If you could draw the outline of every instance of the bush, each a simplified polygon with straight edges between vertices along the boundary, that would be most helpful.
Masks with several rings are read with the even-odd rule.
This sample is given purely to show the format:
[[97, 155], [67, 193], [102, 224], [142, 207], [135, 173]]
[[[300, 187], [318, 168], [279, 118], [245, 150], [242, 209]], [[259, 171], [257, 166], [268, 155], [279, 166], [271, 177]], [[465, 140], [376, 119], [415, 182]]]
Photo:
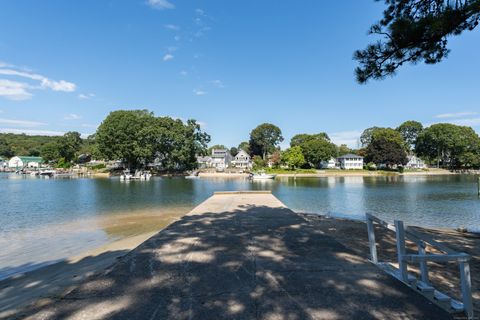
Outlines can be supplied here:
[[369, 162], [371, 163], [368, 163], [366, 167], [367, 167], [367, 170], [372, 171], [376, 171], [377, 169], [377, 167], [375, 163]]
[[105, 169], [106, 167], [106, 165], [102, 163], [98, 164], [97, 164], [90, 167], [92, 170], [96, 170]]
[[398, 171], [399, 173], [403, 173], [405, 169], [403, 166], [398, 166]]

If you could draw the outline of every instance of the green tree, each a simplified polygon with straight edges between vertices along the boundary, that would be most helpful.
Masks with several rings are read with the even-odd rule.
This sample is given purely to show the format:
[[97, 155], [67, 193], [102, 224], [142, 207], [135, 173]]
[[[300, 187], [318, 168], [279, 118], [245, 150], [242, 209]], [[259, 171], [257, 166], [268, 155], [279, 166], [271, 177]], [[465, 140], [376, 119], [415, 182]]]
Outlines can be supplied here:
[[318, 134], [298, 134], [293, 137], [292, 138], [290, 142], [290, 147], [297, 146], [301, 146], [307, 141], [315, 139], [320, 139], [330, 141], [330, 140], [329, 136], [324, 132], [322, 132]]
[[346, 154], [353, 153], [352, 149], [350, 149], [346, 144], [342, 144], [338, 147], [337, 151], [337, 155], [340, 156], [342, 156]]
[[13, 157], [14, 155], [14, 153], [12, 149], [5, 138], [1, 137], [0, 138], [0, 156], [2, 156], [8, 158]]
[[42, 158], [46, 161], [56, 161], [60, 158], [58, 142], [54, 141], [52, 141], [42, 146], [41, 153], [40, 153]]
[[399, 132], [390, 128], [376, 129], [371, 137], [371, 141], [366, 150], [366, 159], [367, 163], [372, 162], [378, 165], [383, 164], [390, 168], [395, 165], [404, 165], [408, 162], [405, 143]]
[[300, 146], [295, 146], [288, 149], [283, 152], [281, 158], [283, 163], [285, 163], [289, 168], [294, 169], [295, 169], [304, 165], [305, 163], [305, 159]]
[[156, 117], [150, 112], [146, 110], [118, 110], [110, 113], [97, 130], [95, 138], [100, 153], [108, 160], [121, 160], [131, 169], [145, 166], [155, 160], [165, 170], [189, 170], [196, 167], [196, 155], [205, 153], [210, 136], [201, 130], [200, 125], [194, 120], [189, 120], [185, 123], [181, 120], [168, 117]]
[[381, 40], [367, 46], [366, 50], [359, 50], [355, 52], [354, 57], [361, 65], [355, 69], [358, 83], [365, 83], [370, 79], [381, 79], [388, 75], [393, 75], [399, 67], [407, 63], [415, 64], [422, 61], [428, 64], [434, 64], [440, 62], [448, 56], [449, 50], [447, 46], [449, 37], [460, 34], [466, 30], [473, 30], [478, 25], [480, 17], [480, 0], [397, 0], [384, 0], [387, 7], [383, 14], [383, 19], [371, 27], [369, 33], [381, 38]]
[[470, 127], [462, 126], [446, 123], [435, 124], [423, 130], [418, 136], [415, 150], [418, 155], [426, 158], [431, 162], [435, 161], [438, 167], [447, 167], [452, 169], [466, 167], [476, 167], [477, 159], [480, 158], [480, 139], [477, 133]]
[[80, 133], [76, 132], [67, 132], [59, 139], [57, 143], [59, 156], [64, 159], [65, 162], [70, 162], [75, 159], [82, 146], [82, 141]]
[[249, 154], [250, 154], [250, 151], [249, 142], [245, 141], [240, 143], [237, 149], [240, 150], [242, 150]]
[[396, 129], [402, 136], [407, 145], [410, 147], [414, 146], [416, 142], [417, 136], [421, 133], [423, 129], [423, 125], [419, 122], [410, 120], [412, 121], [407, 121], [403, 123]]
[[360, 137], [360, 140], [362, 147], [366, 147], [367, 146], [371, 143], [374, 132], [382, 128], [374, 126], [366, 129], [363, 131]]
[[239, 150], [235, 147], [231, 147], [230, 150], [229, 149], [231, 155], [234, 156], [238, 154]]
[[261, 156], [256, 155], [252, 157], [253, 167], [254, 170], [258, 170], [266, 167], [266, 163]]
[[267, 154], [274, 152], [279, 143], [283, 141], [283, 137], [280, 128], [272, 124], [267, 123], [263, 123], [251, 131], [250, 136], [249, 146], [250, 150], [254, 155], [258, 155], [262, 156], [263, 160], [267, 160]]

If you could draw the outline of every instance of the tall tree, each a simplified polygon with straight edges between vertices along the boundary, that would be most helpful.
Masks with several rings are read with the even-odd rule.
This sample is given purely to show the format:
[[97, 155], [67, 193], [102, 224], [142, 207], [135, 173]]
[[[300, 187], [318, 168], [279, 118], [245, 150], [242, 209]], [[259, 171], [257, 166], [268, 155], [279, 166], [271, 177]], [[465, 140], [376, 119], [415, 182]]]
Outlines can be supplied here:
[[415, 150], [418, 155], [426, 158], [431, 162], [435, 161], [437, 165], [450, 168], [475, 167], [478, 162], [476, 159], [480, 159], [480, 138], [476, 132], [470, 127], [462, 126], [446, 123], [435, 124], [423, 130], [418, 136]]
[[5, 138], [1, 137], [0, 138], [0, 156], [2, 156], [8, 158], [13, 157], [14, 155], [14, 153], [12, 149], [8, 143], [7, 142]]
[[381, 37], [378, 42], [368, 45], [366, 49], [356, 51], [354, 57], [361, 65], [355, 69], [358, 83], [365, 83], [370, 79], [381, 79], [389, 75], [393, 75], [399, 67], [407, 63], [415, 64], [422, 61], [428, 64], [435, 64], [446, 58], [449, 52], [447, 45], [449, 36], [459, 35], [466, 30], [472, 30], [477, 27], [480, 19], [480, 0], [383, 0], [387, 7], [383, 13], [383, 18], [369, 29], [369, 33]]
[[337, 155], [340, 156], [351, 153], [353, 153], [352, 149], [350, 149], [346, 144], [342, 144], [338, 147], [337, 151]]
[[411, 120], [403, 123], [396, 129], [402, 136], [407, 145], [410, 147], [414, 146], [416, 142], [417, 136], [421, 133], [423, 129], [423, 125], [419, 122]]
[[316, 139], [320, 139], [330, 141], [330, 139], [327, 133], [323, 132], [316, 134], [298, 134], [293, 137], [292, 138], [290, 142], [290, 147], [296, 146], [300, 146], [302, 145], [307, 141]]
[[240, 150], [242, 150], [249, 154], [250, 154], [249, 142], [248, 141], [244, 141], [239, 144], [237, 149]]
[[382, 164], [391, 167], [395, 165], [404, 165], [408, 162], [405, 143], [399, 132], [390, 128], [376, 129], [371, 138], [370, 144], [366, 147], [366, 158], [367, 162], [372, 162], [378, 165]]
[[267, 123], [263, 123], [251, 131], [249, 144], [250, 150], [254, 155], [258, 155], [262, 156], [263, 160], [267, 160], [267, 154], [272, 153], [280, 143], [284, 140], [280, 128], [272, 124]]
[[66, 162], [70, 162], [74, 160], [82, 145], [82, 141], [80, 133], [76, 132], [67, 132], [57, 142], [58, 146], [58, 150], [59, 156], [63, 158]]
[[366, 147], [367, 146], [371, 143], [373, 135], [377, 130], [382, 129], [382, 128], [374, 126], [366, 129], [363, 131], [360, 137], [360, 140], [362, 147]]
[[305, 159], [303, 155], [302, 150], [300, 146], [295, 146], [288, 149], [283, 152], [281, 158], [283, 163], [285, 163], [289, 168], [294, 169], [295, 169], [304, 165], [305, 163]]
[[326, 161], [333, 157], [336, 157], [337, 153], [337, 148], [335, 144], [331, 143], [329, 138], [327, 134], [322, 132], [318, 134], [300, 134], [296, 135], [292, 138], [290, 143], [291, 147], [300, 146], [306, 163], [311, 167], [315, 168], [319, 167], [322, 161]]

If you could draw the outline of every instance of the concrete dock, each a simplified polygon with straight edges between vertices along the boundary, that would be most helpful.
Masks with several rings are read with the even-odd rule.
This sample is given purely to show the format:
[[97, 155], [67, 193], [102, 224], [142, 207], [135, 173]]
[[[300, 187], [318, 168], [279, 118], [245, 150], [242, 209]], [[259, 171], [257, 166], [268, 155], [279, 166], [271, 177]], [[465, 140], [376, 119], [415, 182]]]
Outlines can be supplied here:
[[217, 193], [179, 220], [157, 234], [122, 258], [106, 272], [88, 279], [68, 294], [52, 302], [25, 309], [17, 318], [40, 319], [451, 319], [451, 316], [399, 282], [383, 273], [367, 260], [316, 229], [299, 215], [289, 209], [270, 193]]

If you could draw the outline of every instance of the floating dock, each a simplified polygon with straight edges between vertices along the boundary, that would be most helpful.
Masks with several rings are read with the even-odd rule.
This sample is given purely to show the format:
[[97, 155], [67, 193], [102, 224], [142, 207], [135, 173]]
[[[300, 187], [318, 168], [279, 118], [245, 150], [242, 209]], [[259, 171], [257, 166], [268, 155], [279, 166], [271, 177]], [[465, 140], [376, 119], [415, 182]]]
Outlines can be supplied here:
[[89, 278], [68, 294], [53, 303], [26, 310], [22, 317], [33, 319], [451, 319], [450, 315], [375, 266], [364, 257], [359, 256], [332, 238], [317, 230], [302, 217], [288, 208], [269, 192], [218, 192], [181, 219], [160, 232], [122, 258], [106, 272]]

